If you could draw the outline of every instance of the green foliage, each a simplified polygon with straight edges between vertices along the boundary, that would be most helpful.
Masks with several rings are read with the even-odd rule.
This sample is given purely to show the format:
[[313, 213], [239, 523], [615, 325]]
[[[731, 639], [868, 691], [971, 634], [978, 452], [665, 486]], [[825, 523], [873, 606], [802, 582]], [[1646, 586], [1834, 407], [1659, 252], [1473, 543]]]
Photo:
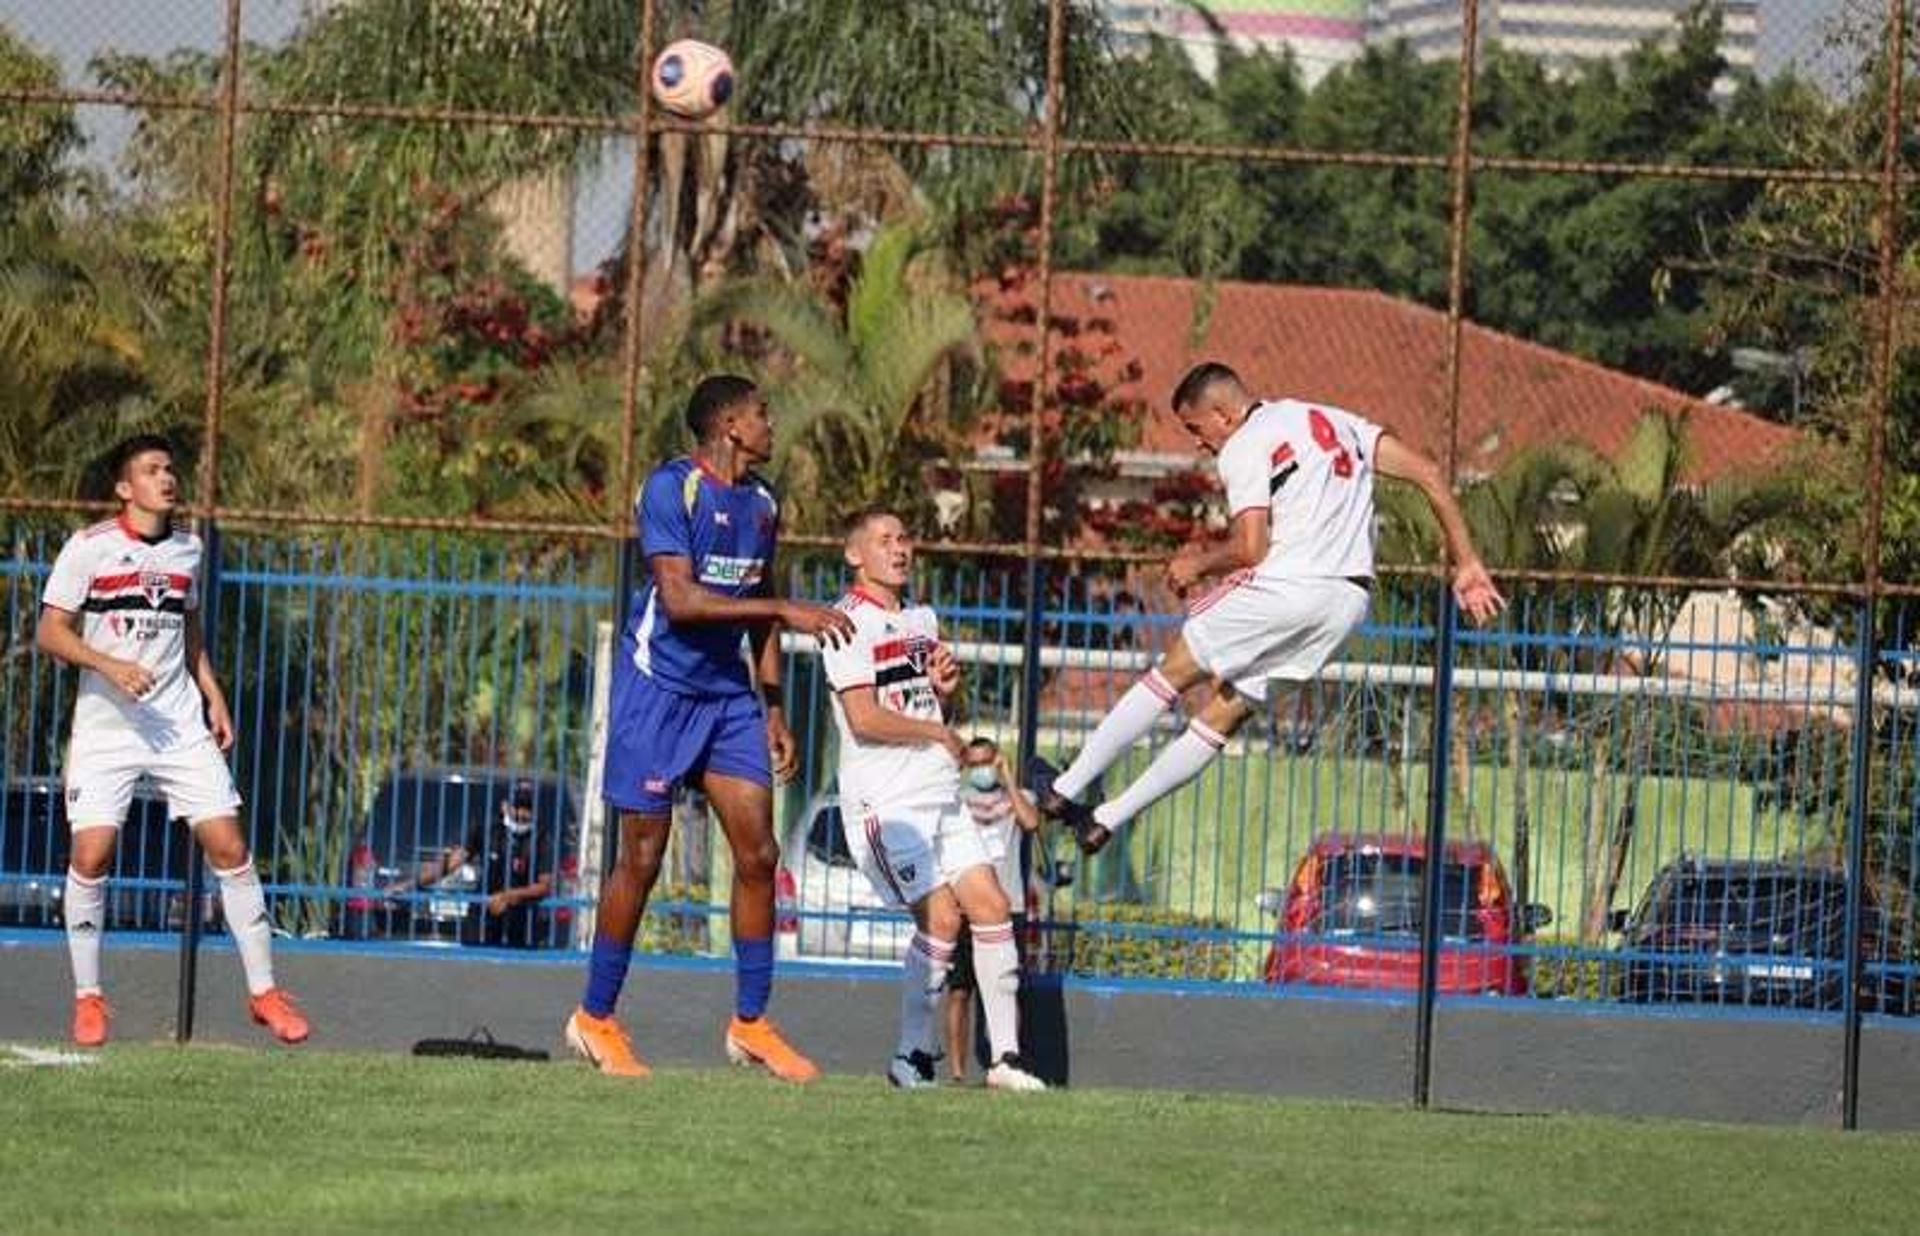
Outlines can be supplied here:
[[1072, 933], [1070, 973], [1081, 976], [1113, 978], [1170, 978], [1223, 981], [1234, 977], [1236, 946], [1232, 939], [1193, 938], [1183, 932], [1231, 932], [1229, 923], [1158, 907], [1116, 902], [1077, 907], [1075, 912], [1090, 914], [1097, 922], [1136, 930], [1103, 930], [1092, 922], [1055, 929]]
[[929, 495], [917, 465], [953, 450], [957, 426], [932, 414], [947, 360], [974, 347], [976, 326], [972, 304], [954, 289], [930, 255], [926, 235], [909, 225], [892, 225], [877, 233], [849, 283], [843, 307], [810, 286], [767, 280], [724, 284], [701, 300], [694, 319], [700, 328], [737, 322], [759, 328], [773, 345], [759, 367], [780, 421], [775, 470], [786, 474], [798, 463], [803, 475], [833, 484], [790, 485], [787, 503], [795, 526], [809, 530], [835, 529], [844, 515], [878, 503], [923, 516]]
[[[25, 211], [44, 206], [54, 196], [72, 184], [73, 174], [66, 161], [81, 143], [81, 134], [71, 106], [40, 104], [10, 104], [0, 112], [0, 218], [13, 219]], [[57, 61], [41, 54], [0, 24], [0, 90], [52, 90], [62, 86]]]
[[[708, 955], [712, 950], [711, 911], [708, 905], [712, 891], [703, 883], [662, 883], [656, 886], [636, 940], [635, 949], [645, 953], [684, 956]], [[680, 910], [661, 910], [662, 905], [684, 902], [695, 908]]]

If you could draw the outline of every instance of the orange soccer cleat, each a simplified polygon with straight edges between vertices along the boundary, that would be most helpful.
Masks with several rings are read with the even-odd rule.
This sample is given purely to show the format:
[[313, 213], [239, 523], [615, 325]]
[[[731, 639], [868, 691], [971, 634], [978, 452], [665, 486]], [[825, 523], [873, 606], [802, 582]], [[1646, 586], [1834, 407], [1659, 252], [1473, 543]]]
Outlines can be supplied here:
[[111, 1012], [102, 994], [96, 993], [76, 997], [71, 1032], [72, 1042], [79, 1047], [99, 1047], [107, 1042]]
[[800, 1083], [810, 1082], [819, 1076], [819, 1069], [785, 1040], [776, 1024], [766, 1017], [747, 1022], [736, 1016], [729, 1023], [725, 1036], [725, 1048], [728, 1058], [736, 1065], [759, 1064], [775, 1077], [785, 1081]]
[[249, 1012], [253, 1021], [268, 1028], [275, 1038], [284, 1043], [293, 1044], [304, 1040], [310, 1035], [310, 1023], [298, 1008], [293, 999], [283, 988], [275, 987], [249, 999]]
[[565, 1024], [564, 1037], [568, 1046], [602, 1073], [610, 1076], [642, 1078], [650, 1075], [651, 1069], [638, 1058], [624, 1029], [613, 1016], [597, 1017], [577, 1007]]

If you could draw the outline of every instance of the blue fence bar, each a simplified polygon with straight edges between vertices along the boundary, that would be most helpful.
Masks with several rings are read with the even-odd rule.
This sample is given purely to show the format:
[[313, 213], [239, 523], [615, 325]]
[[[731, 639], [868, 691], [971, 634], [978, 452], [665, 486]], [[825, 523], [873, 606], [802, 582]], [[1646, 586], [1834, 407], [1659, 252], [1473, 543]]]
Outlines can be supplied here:
[[[1838, 1020], [1844, 1008], [1849, 889], [1860, 897], [1860, 1004], [1870, 1019], [1912, 1012], [1920, 806], [1910, 612], [1890, 606], [1878, 643], [1863, 660], [1851, 608], [1564, 586], [1522, 588], [1500, 626], [1455, 632], [1446, 727], [1432, 695], [1444, 616], [1430, 583], [1382, 581], [1369, 619], [1316, 684], [1273, 689], [1267, 704], [1195, 783], [1154, 807], [1092, 861], [1050, 829], [1035, 839], [1026, 897], [1037, 964], [1086, 976], [1413, 999], [1431, 903], [1438, 1002], [1495, 997], [1660, 1005], [1699, 1015], [1784, 1007]], [[394, 533], [318, 537], [227, 531], [220, 549], [218, 664], [240, 729], [234, 760], [248, 827], [281, 931], [310, 938], [577, 948], [596, 893], [581, 865], [596, 676], [604, 672], [618, 565], [612, 544]], [[1063, 760], [1180, 627], [1177, 606], [1141, 573], [927, 557], [915, 583], [970, 675], [969, 731]], [[1, 565], [0, 918], [13, 925], [57, 928], [66, 839], [58, 781], [74, 676], [32, 649], [38, 591], [66, 527], [14, 518]], [[906, 942], [906, 919], [882, 910], [847, 855], [833, 787], [834, 730], [817, 654], [789, 636], [785, 684], [802, 770], [778, 796], [782, 954], [821, 960], [892, 961]], [[726, 851], [696, 797], [686, 802], [642, 946], [725, 956]], [[186, 836], [144, 795], [126, 826], [109, 909], [113, 929], [167, 930], [195, 911], [217, 932], [214, 908], [186, 904]], [[518, 787], [530, 794], [554, 893], [507, 924], [488, 912], [489, 836]], [[828, 600], [846, 584], [838, 555], [799, 556], [786, 564], [789, 593]], [[1179, 731], [1173, 715], [1105, 778], [1111, 795]], [[1848, 826], [1849, 791], [1869, 766], [1863, 830]], [[1849, 868], [1842, 850], [1858, 834], [1864, 865]], [[1424, 821], [1445, 823], [1437, 864]]]

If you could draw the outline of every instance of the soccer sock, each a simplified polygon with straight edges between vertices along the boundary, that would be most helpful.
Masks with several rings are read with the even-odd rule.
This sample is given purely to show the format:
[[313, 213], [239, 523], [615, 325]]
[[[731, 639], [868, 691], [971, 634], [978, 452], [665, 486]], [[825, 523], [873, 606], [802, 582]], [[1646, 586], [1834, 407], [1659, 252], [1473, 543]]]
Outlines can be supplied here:
[[603, 1018], [612, 1015], [624, 984], [632, 954], [632, 945], [596, 934], [591, 951], [588, 982], [582, 1001], [582, 1008], [591, 1016]]
[[975, 972], [988, 1034], [991, 1060], [996, 1063], [1008, 1054], [1019, 1054], [1018, 1015], [1019, 959], [1013, 936], [1013, 926], [1009, 921], [991, 925], [973, 924], [971, 928]]
[[1076, 800], [1100, 775], [1152, 729], [1162, 714], [1174, 706], [1179, 694], [1157, 669], [1150, 670], [1126, 692], [1101, 721], [1070, 765], [1055, 781], [1055, 789], [1068, 799]]
[[254, 865], [250, 859], [237, 868], [229, 870], [213, 869], [219, 884], [226, 923], [240, 957], [250, 995], [258, 996], [275, 987], [271, 951], [271, 929], [261, 886]]
[[1163, 751], [1134, 782], [1119, 795], [1095, 808], [1093, 815], [1096, 822], [1110, 830], [1117, 830], [1157, 800], [1191, 780], [1224, 749], [1227, 739], [1196, 719], [1190, 723], [1186, 731]]
[[736, 973], [736, 1013], [741, 1019], [751, 1021], [764, 1015], [770, 996], [774, 964], [774, 947], [771, 937], [757, 939], [734, 939]]
[[77, 996], [101, 994], [100, 957], [106, 895], [106, 877], [88, 879], [69, 869], [66, 875], [63, 906], [67, 940]]
[[940, 1054], [935, 1021], [941, 996], [951, 968], [955, 942], [935, 938], [916, 931], [906, 954], [902, 978], [900, 1026], [897, 1054], [905, 1056], [917, 1050], [932, 1055]]

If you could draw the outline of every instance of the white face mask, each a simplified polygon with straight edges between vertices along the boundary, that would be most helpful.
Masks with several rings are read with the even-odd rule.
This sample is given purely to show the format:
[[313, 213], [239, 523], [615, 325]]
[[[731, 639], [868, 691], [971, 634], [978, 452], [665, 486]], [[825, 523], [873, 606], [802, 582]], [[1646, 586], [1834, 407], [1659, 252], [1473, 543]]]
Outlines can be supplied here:
[[516, 837], [525, 835], [532, 830], [533, 824], [531, 818], [523, 820], [516, 818], [512, 813], [505, 813], [502, 818], [502, 822], [505, 828]]
[[991, 764], [969, 766], [966, 771], [967, 781], [972, 788], [981, 792], [989, 792], [1001, 787], [996, 767]]

